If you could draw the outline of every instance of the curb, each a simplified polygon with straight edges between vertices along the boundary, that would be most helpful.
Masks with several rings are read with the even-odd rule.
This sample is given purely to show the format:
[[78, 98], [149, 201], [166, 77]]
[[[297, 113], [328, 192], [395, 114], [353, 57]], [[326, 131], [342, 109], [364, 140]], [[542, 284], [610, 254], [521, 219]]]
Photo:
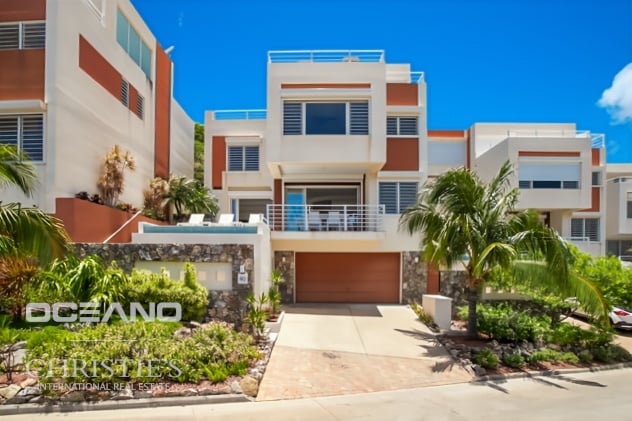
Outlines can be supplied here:
[[182, 406], [208, 404], [253, 402], [253, 400], [244, 395], [232, 394], [224, 395], [193, 396], [187, 397], [169, 397], [134, 399], [115, 401], [68, 403], [53, 405], [27, 404], [16, 404], [4, 405], [0, 407], [0, 416], [9, 415], [31, 414], [58, 413], [103, 410], [132, 409], [139, 408], [151, 408], [173, 406]]
[[595, 372], [619, 369], [628, 368], [632, 367], [632, 362], [624, 362], [626, 363], [621, 363], [589, 367], [563, 369], [519, 372], [506, 374], [489, 375], [477, 377], [470, 381], [472, 383], [478, 382], [495, 381], [519, 378], [544, 377], [550, 377], [562, 375], [589, 372]]

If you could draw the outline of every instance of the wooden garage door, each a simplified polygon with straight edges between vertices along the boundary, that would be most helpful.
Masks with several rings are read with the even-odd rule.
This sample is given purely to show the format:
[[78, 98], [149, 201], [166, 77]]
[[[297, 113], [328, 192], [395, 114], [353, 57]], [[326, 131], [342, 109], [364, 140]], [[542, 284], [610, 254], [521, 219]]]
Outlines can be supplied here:
[[296, 253], [296, 303], [315, 302], [370, 303], [399, 303], [400, 257], [399, 253]]

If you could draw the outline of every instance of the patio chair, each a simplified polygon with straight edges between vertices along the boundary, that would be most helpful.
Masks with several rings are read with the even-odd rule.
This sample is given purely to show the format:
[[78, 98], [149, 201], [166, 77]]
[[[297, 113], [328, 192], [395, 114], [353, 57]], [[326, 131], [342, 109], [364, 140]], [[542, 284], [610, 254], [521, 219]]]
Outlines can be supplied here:
[[255, 213], [257, 214], [250, 214], [249, 217], [248, 223], [250, 224], [254, 224], [259, 223], [264, 221], [264, 219], [263, 214], [259, 213]]
[[330, 211], [328, 213], [327, 222], [326, 220], [327, 225], [327, 229], [328, 231], [332, 229], [332, 227], [336, 227], [337, 231], [342, 229], [342, 219], [339, 211]]
[[321, 219], [320, 214], [319, 212], [309, 212], [308, 215], [308, 226], [309, 230], [313, 230], [320, 231], [322, 230], [322, 223]]
[[231, 214], [220, 214], [218, 220], [217, 224], [220, 225], [232, 225], [234, 222], [234, 214], [230, 213]]
[[204, 224], [204, 220], [205, 214], [199, 214], [195, 213], [190, 215], [188, 222], [177, 223], [178, 227], [179, 226], [203, 225]]

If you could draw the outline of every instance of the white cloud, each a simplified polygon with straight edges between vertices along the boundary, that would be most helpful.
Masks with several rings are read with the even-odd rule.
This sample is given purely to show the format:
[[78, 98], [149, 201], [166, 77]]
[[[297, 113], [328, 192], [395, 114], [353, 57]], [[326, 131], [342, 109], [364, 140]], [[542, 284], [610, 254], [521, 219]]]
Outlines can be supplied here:
[[605, 90], [598, 102], [598, 105], [606, 109], [613, 119], [613, 124], [620, 124], [632, 122], [632, 63], [628, 63], [614, 78], [611, 87]]
[[184, 12], [181, 11], [178, 16], [178, 27], [182, 28], [184, 23]]

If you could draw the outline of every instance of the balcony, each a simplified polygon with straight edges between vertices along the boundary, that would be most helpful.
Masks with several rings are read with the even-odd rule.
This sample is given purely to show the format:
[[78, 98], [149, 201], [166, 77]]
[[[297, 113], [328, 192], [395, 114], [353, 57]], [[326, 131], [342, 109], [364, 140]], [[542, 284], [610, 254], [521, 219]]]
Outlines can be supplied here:
[[274, 205], [267, 205], [267, 219], [271, 231], [298, 232], [384, 232], [384, 219], [385, 209], [384, 205]]
[[268, 63], [324, 63], [347, 62], [362, 62], [379, 63], [384, 62], [384, 50], [297, 50], [293, 51], [268, 51]]
[[546, 140], [551, 139], [563, 138], [572, 139], [591, 139], [592, 148], [601, 148], [605, 147], [605, 134], [591, 133], [590, 131], [560, 130], [539, 130], [535, 129], [533, 130], [510, 130], [506, 133], [508, 138], [542, 138]]
[[263, 109], [253, 109], [249, 110], [220, 110], [212, 112], [212, 119], [217, 121], [218, 120], [265, 120], [267, 117], [267, 111]]

